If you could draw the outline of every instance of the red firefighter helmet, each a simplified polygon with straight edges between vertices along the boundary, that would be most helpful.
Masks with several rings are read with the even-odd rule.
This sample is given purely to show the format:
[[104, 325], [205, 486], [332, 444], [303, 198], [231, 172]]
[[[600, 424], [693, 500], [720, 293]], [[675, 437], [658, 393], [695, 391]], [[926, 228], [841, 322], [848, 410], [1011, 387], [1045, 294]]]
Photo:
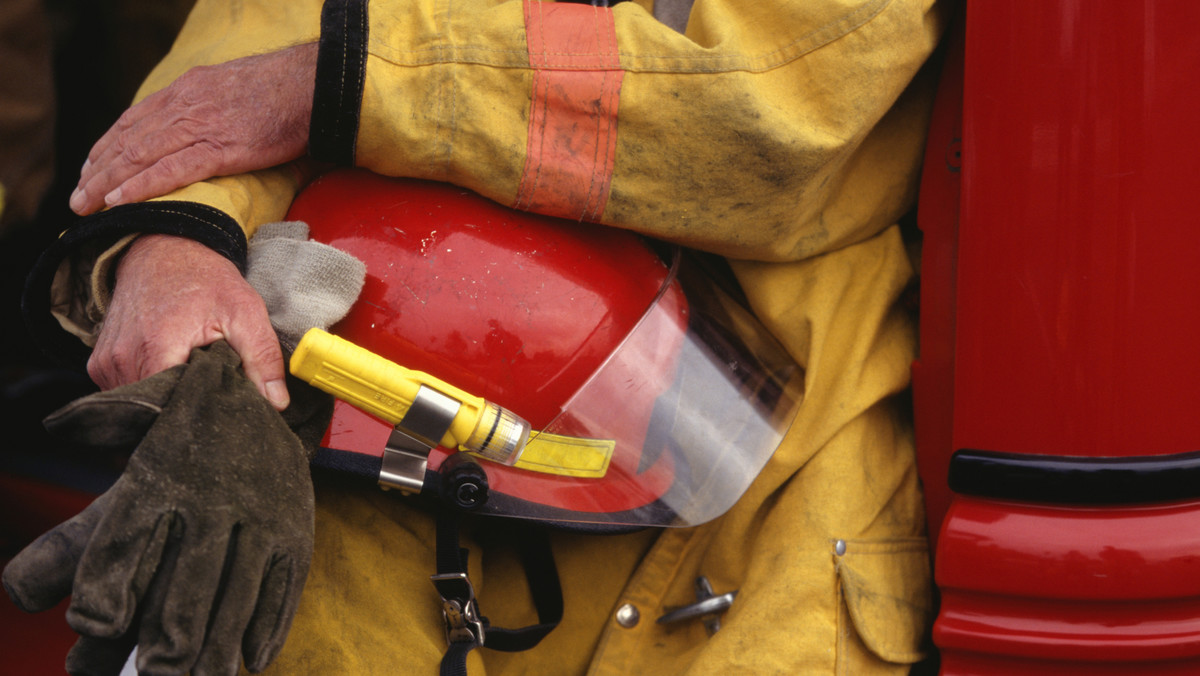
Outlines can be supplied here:
[[[450, 184], [383, 177], [360, 170], [339, 170], [320, 177], [298, 196], [288, 218], [307, 222], [312, 238], [355, 255], [367, 265], [367, 278], [359, 300], [331, 333], [394, 364], [431, 376], [420, 389], [455, 406], [472, 395], [516, 416], [489, 418], [475, 430], [490, 445], [509, 428], [498, 453], [463, 454], [442, 436], [449, 423], [422, 437], [417, 404], [396, 426], [378, 408], [409, 397], [385, 388], [338, 403], [323, 444], [325, 457], [378, 460], [382, 484], [445, 495], [449, 491], [480, 513], [565, 522], [641, 525], [692, 525], [717, 517], [738, 499], [777, 447], [798, 403], [798, 369], [749, 314], [707, 275], [681, 261], [679, 251], [623, 230], [517, 212]], [[342, 383], [383, 379], [384, 367], [367, 366], [355, 377], [336, 371]], [[415, 460], [407, 446], [413, 438], [425, 441]], [[452, 468], [471, 490], [447, 483]], [[487, 497], [475, 491], [482, 479]]]

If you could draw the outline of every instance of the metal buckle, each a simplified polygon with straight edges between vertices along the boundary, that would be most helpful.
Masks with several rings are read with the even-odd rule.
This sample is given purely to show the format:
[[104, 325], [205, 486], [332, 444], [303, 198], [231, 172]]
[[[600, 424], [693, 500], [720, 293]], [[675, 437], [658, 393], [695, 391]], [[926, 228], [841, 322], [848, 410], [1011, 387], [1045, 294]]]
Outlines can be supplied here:
[[706, 629], [710, 636], [720, 630], [720, 619], [719, 615], [731, 606], [738, 592], [734, 591], [719, 595], [715, 595], [710, 582], [706, 577], [702, 576], [696, 579], [695, 585], [696, 603], [671, 610], [657, 619], [657, 624], [667, 624], [697, 618], [703, 618]]
[[446, 640], [448, 644], [471, 642], [477, 647], [483, 646], [485, 621], [479, 614], [472, 584], [465, 573], [434, 574], [431, 579], [442, 598]]
[[450, 427], [456, 414], [461, 406], [461, 402], [422, 385], [409, 409], [393, 430], [385, 447], [380, 471], [379, 482], [384, 488], [397, 488], [403, 491], [420, 492], [424, 484], [428, 456], [431, 450], [437, 446]]

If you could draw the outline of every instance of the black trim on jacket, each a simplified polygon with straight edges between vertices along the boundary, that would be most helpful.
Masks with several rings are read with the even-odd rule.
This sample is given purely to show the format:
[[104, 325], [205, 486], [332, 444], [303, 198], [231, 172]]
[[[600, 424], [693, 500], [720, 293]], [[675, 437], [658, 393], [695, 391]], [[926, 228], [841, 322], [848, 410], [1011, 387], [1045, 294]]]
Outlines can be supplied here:
[[50, 312], [50, 291], [56, 273], [62, 263], [85, 249], [111, 246], [122, 237], [132, 234], [164, 234], [185, 237], [205, 245], [232, 261], [244, 275], [247, 251], [247, 242], [244, 232], [235, 220], [220, 210], [198, 203], [179, 201], [157, 201], [119, 206], [84, 218], [71, 227], [40, 256], [27, 278], [22, 300], [22, 312], [27, 328], [47, 353], [74, 366], [83, 366], [91, 349], [63, 329]]
[[309, 153], [315, 159], [347, 166], [354, 165], [356, 144], [365, 79], [368, 31], [367, 0], [326, 0], [323, 6], [313, 105], [310, 123]]

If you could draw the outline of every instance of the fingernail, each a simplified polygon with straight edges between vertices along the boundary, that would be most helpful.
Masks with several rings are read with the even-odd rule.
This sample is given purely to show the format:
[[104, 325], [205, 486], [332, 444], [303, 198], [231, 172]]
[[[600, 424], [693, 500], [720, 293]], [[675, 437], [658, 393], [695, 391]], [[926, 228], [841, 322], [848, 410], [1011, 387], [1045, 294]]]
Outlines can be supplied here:
[[71, 195], [69, 201], [70, 208], [74, 211], [78, 211], [84, 206], [84, 194], [81, 188], [76, 188]]
[[290, 397], [285, 384], [283, 380], [273, 380], [265, 384], [266, 393], [268, 399], [276, 409], [281, 410], [286, 409], [290, 402]]
[[119, 186], [118, 188], [112, 191], [106, 195], [105, 200], [106, 204], [110, 206], [115, 204], [119, 202], [122, 198], [122, 190]]
[[81, 169], [81, 174], [87, 173], [91, 166], [90, 159], [86, 159]]

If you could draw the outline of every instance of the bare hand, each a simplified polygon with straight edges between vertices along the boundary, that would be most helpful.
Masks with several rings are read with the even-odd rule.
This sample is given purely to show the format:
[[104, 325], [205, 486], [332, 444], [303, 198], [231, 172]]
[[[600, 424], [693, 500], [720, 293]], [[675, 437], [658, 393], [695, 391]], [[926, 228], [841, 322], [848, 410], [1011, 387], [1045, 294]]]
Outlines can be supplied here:
[[193, 68], [166, 88], [153, 94], [127, 110], [91, 151], [69, 205], [77, 214], [86, 215], [105, 207], [145, 200], [201, 180], [271, 167], [303, 156], [306, 152], [314, 86], [317, 45], [313, 43], [211, 66]]
[[230, 261], [202, 244], [188, 239], [163, 235], [144, 235], [135, 241], [119, 262], [112, 302], [87, 368], [90, 375], [101, 388], [108, 389], [134, 382], [187, 360], [191, 349], [224, 338], [241, 357], [246, 375], [278, 411], [289, 404], [282, 353], [263, 301]]

